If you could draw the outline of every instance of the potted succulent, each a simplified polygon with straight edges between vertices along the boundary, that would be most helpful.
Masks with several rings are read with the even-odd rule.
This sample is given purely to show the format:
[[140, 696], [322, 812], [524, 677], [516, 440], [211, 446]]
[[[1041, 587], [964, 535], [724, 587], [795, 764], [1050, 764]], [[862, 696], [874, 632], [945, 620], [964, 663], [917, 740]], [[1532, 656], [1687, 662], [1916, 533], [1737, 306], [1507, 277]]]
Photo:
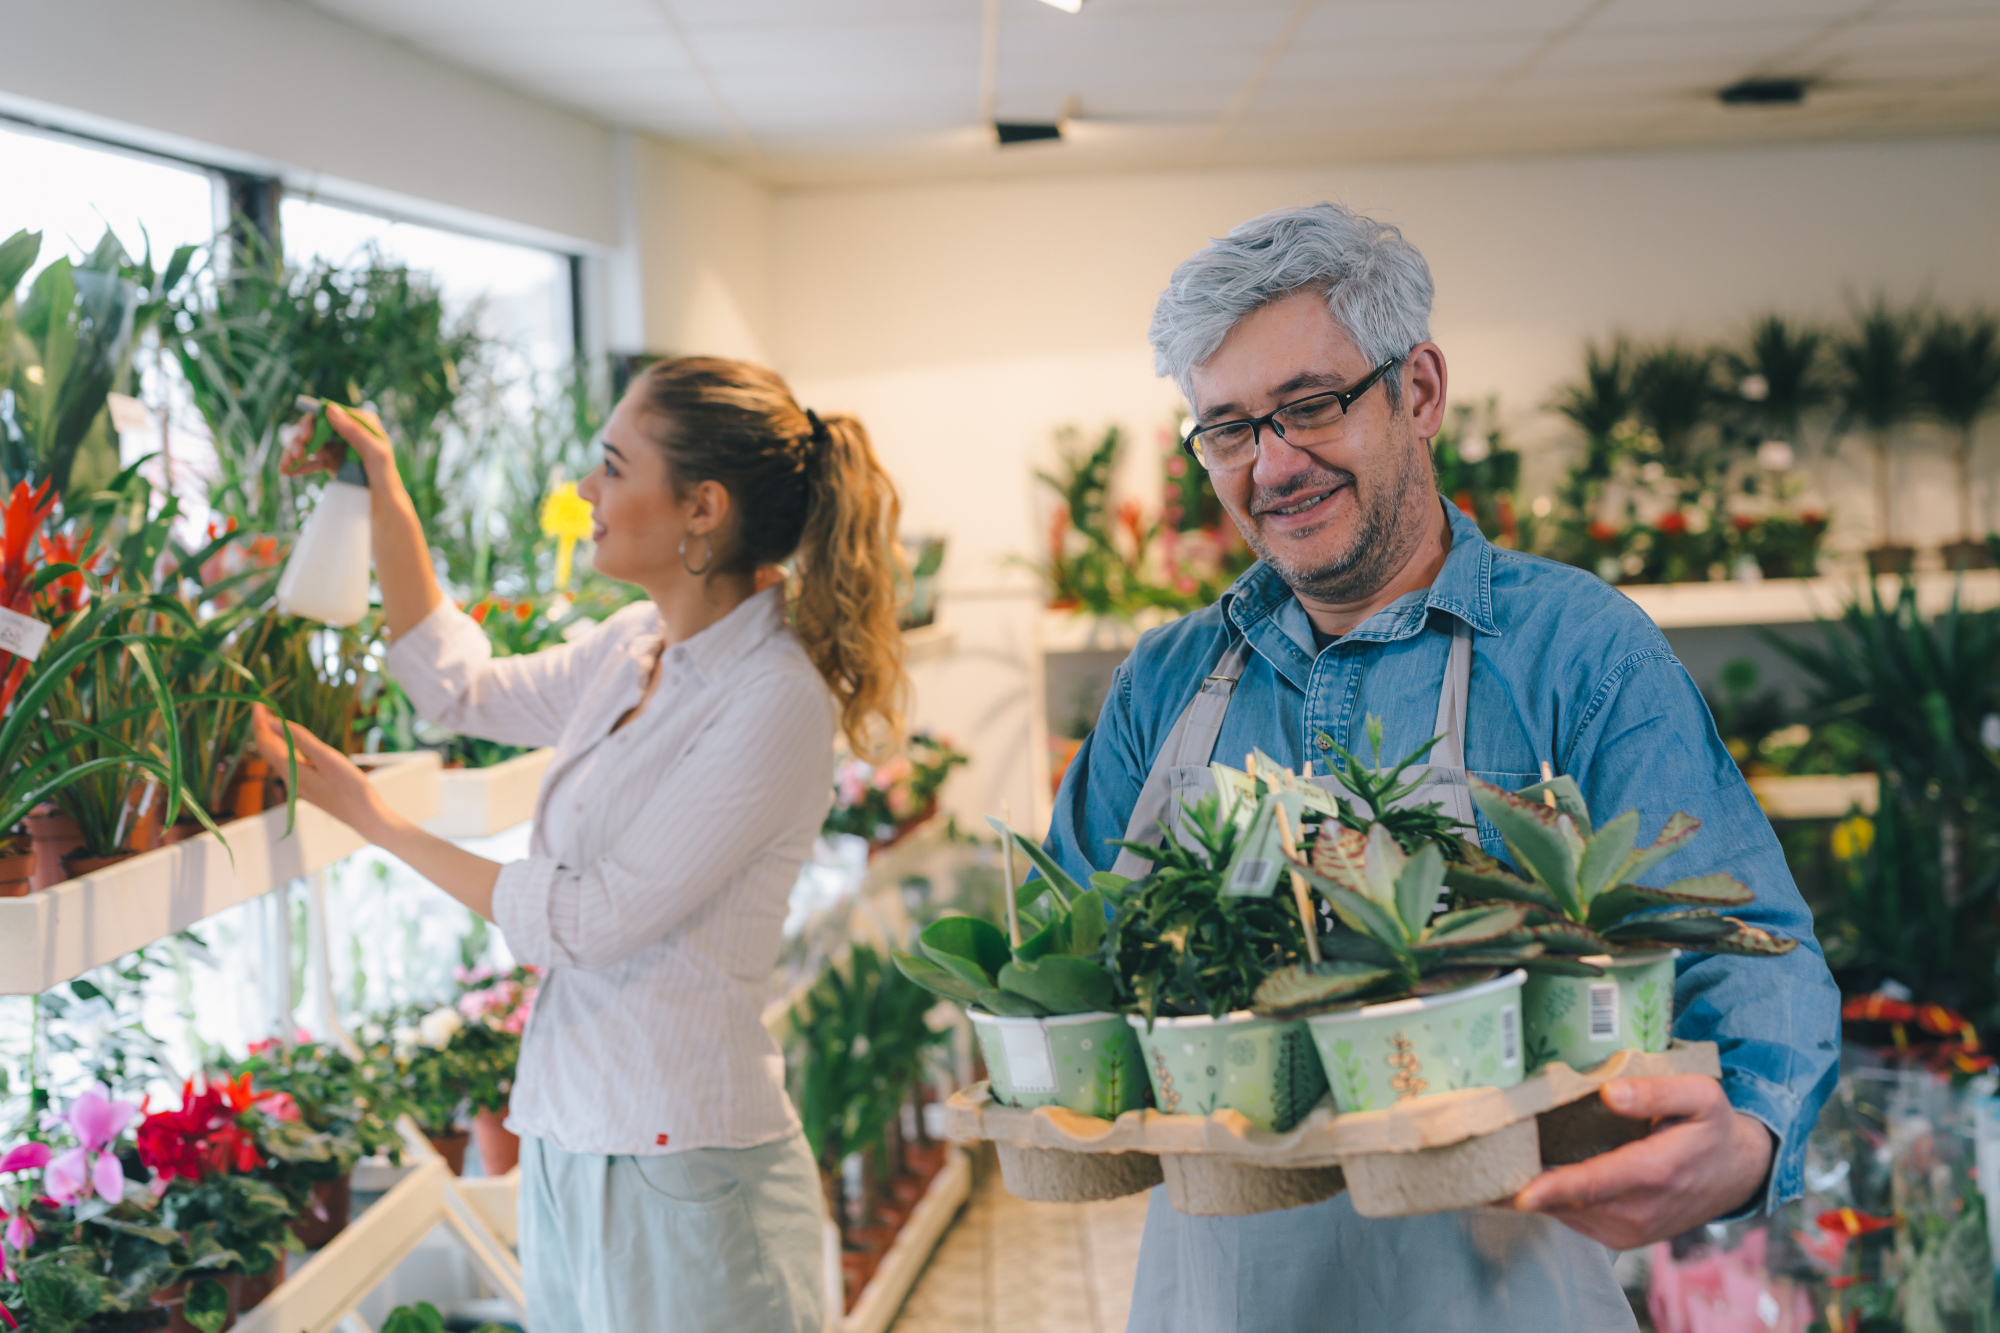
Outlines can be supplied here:
[[[1653, 889], [1634, 882], [1692, 840], [1701, 823], [1687, 814], [1673, 814], [1651, 846], [1635, 847], [1640, 812], [1631, 810], [1596, 828], [1573, 778], [1564, 775], [1515, 794], [1472, 778], [1473, 800], [1499, 832], [1525, 877], [1470, 844], [1462, 861], [1445, 872], [1462, 911], [1526, 913], [1518, 937], [1541, 944], [1546, 956], [1528, 981], [1523, 1002], [1530, 1068], [1558, 1059], [1581, 1070], [1621, 1049], [1664, 1050], [1670, 1034], [1677, 948], [1752, 956], [1781, 956], [1797, 945], [1716, 910], [1750, 903], [1753, 891], [1728, 874], [1703, 874]], [[1556, 966], [1564, 959], [1580, 962], [1602, 977]]]
[[[1010, 928], [1008, 933], [977, 917], [943, 917], [920, 932], [916, 953], [895, 952], [894, 961], [905, 976], [935, 993], [966, 1005], [987, 1067], [993, 1096], [1003, 1104], [1021, 1107], [1055, 1105], [1108, 1119], [1145, 1104], [1146, 1083], [1140, 1071], [1138, 1046], [1123, 1016], [1115, 1011], [1116, 986], [1102, 959], [1106, 927], [1105, 895], [1097, 889], [1084, 890], [1046, 854], [998, 820], [991, 820], [1007, 855]], [[1024, 904], [1015, 897], [1012, 852], [1018, 847], [1043, 875], [1026, 886], [1035, 893]]]

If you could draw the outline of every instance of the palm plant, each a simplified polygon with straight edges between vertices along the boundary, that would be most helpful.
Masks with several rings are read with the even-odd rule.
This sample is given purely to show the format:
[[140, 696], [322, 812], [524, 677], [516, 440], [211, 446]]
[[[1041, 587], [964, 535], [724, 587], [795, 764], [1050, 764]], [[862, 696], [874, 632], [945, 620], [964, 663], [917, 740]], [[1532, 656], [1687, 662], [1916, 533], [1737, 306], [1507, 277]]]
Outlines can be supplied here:
[[1757, 424], [1763, 437], [1782, 440], [1796, 446], [1802, 443], [1804, 415], [1827, 402], [1831, 391], [1824, 374], [1825, 336], [1819, 329], [1792, 321], [1779, 314], [1770, 312], [1753, 323], [1746, 343], [1739, 349], [1724, 350], [1723, 361], [1739, 386], [1743, 412]]
[[1965, 554], [1985, 551], [1974, 539], [1972, 465], [1975, 429], [1980, 419], [2000, 405], [2000, 318], [1990, 311], [1974, 311], [1962, 316], [1937, 314], [1924, 331], [1911, 367], [1924, 405], [1937, 419], [1956, 432], [1954, 452], [1959, 507], [1960, 551]]
[[1595, 490], [1612, 477], [1618, 453], [1617, 432], [1633, 416], [1635, 405], [1633, 393], [1633, 354], [1629, 340], [1620, 334], [1607, 344], [1587, 343], [1583, 382], [1564, 388], [1551, 406], [1578, 427], [1585, 439], [1585, 457], [1571, 472], [1560, 497], [1573, 522], [1587, 524], [1594, 516]]
[[1696, 436], [1709, 419], [1716, 399], [1716, 364], [1713, 352], [1670, 340], [1645, 350], [1636, 360], [1632, 374], [1632, 405], [1638, 417], [1658, 438], [1663, 462], [1670, 475], [1696, 485], [1705, 479], [1708, 461], [1696, 448]]
[[1834, 341], [1834, 355], [1839, 372], [1835, 392], [1844, 423], [1859, 424], [1868, 432], [1874, 455], [1878, 529], [1881, 549], [1886, 553], [1894, 547], [1891, 463], [1894, 431], [1908, 420], [1918, 406], [1917, 382], [1912, 372], [1915, 319], [1906, 312], [1892, 309], [1880, 294], [1867, 307], [1852, 311], [1852, 327]]

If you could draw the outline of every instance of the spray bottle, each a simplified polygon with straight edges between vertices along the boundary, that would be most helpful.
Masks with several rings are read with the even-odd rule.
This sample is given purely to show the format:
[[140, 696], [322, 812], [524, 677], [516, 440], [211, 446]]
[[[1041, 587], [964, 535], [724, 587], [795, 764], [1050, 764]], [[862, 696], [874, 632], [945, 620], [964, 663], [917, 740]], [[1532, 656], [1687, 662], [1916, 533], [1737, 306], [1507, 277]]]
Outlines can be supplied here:
[[[370, 559], [372, 544], [371, 506], [366, 473], [358, 457], [350, 453], [323, 490], [280, 577], [276, 598], [282, 611], [339, 628], [357, 623], [368, 611]], [[313, 431], [305, 449], [308, 455], [337, 437], [327, 416], [325, 405], [314, 399], [300, 399], [300, 409], [315, 412]]]

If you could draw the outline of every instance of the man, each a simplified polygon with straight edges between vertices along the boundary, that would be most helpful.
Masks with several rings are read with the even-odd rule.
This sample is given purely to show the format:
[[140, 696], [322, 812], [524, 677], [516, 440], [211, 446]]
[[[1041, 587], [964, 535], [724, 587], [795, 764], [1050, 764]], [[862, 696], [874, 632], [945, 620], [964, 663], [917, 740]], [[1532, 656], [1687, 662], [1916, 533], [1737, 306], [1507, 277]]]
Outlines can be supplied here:
[[[1428, 448], [1446, 413], [1447, 364], [1426, 329], [1433, 288], [1424, 258], [1393, 229], [1331, 204], [1267, 213], [1182, 263], [1159, 301], [1150, 331], [1159, 370], [1178, 382], [1197, 419], [1188, 447], [1260, 561], [1209, 608], [1145, 635], [1116, 678], [1099, 721], [1061, 787], [1048, 850], [1078, 877], [1114, 861], [1107, 839], [1145, 834], [1133, 826], [1213, 754], [1232, 764], [1256, 747], [1295, 769], [1310, 759], [1324, 771], [1336, 742], [1356, 753], [1365, 718], [1384, 720], [1383, 758], [1409, 753], [1452, 717], [1454, 755], [1430, 776], [1456, 796], [1468, 772], [1512, 790], [1538, 781], [1545, 763], [1574, 777], [1599, 820], [1637, 807], [1647, 842], [1676, 810], [1696, 815], [1704, 828], [1670, 867], [1673, 877], [1726, 870], [1757, 892], [1742, 917], [1803, 945], [1781, 959], [1683, 955], [1676, 990], [1676, 1036], [1719, 1043], [1724, 1076], [1615, 1081], [1603, 1093], [1613, 1111], [1652, 1122], [1650, 1136], [1584, 1163], [1547, 1171], [1502, 1208], [1385, 1221], [1358, 1218], [1344, 1195], [1308, 1208], [1237, 1218], [1186, 1218], [1153, 1191], [1129, 1327], [1149, 1333], [1298, 1330], [1589, 1330], [1636, 1326], [1611, 1271], [1612, 1252], [1663, 1239], [1719, 1217], [1752, 1215], [1800, 1193], [1806, 1137], [1837, 1075], [1837, 995], [1773, 833], [1720, 741], [1699, 692], [1653, 623], [1627, 599], [1588, 573], [1496, 547], [1436, 492]], [[1506, 851], [1483, 817], [1477, 831], [1488, 851]], [[1189, 705], [1220, 687], [1221, 709]]]

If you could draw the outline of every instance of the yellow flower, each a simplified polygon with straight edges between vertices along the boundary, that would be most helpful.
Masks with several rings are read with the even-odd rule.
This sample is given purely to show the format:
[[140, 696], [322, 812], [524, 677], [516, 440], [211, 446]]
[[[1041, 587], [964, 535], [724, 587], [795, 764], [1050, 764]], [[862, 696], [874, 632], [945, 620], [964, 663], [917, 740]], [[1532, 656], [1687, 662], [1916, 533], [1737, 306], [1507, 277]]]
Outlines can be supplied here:
[[571, 576], [573, 552], [577, 541], [590, 537], [593, 531], [593, 506], [579, 495], [575, 483], [567, 482], [558, 486], [547, 496], [541, 509], [540, 524], [543, 533], [558, 539], [556, 585], [559, 590], [567, 587]]
[[1831, 849], [1835, 857], [1842, 861], [1850, 861], [1866, 855], [1872, 846], [1874, 831], [1872, 821], [1865, 816], [1856, 814], [1838, 823], [1831, 832]]

